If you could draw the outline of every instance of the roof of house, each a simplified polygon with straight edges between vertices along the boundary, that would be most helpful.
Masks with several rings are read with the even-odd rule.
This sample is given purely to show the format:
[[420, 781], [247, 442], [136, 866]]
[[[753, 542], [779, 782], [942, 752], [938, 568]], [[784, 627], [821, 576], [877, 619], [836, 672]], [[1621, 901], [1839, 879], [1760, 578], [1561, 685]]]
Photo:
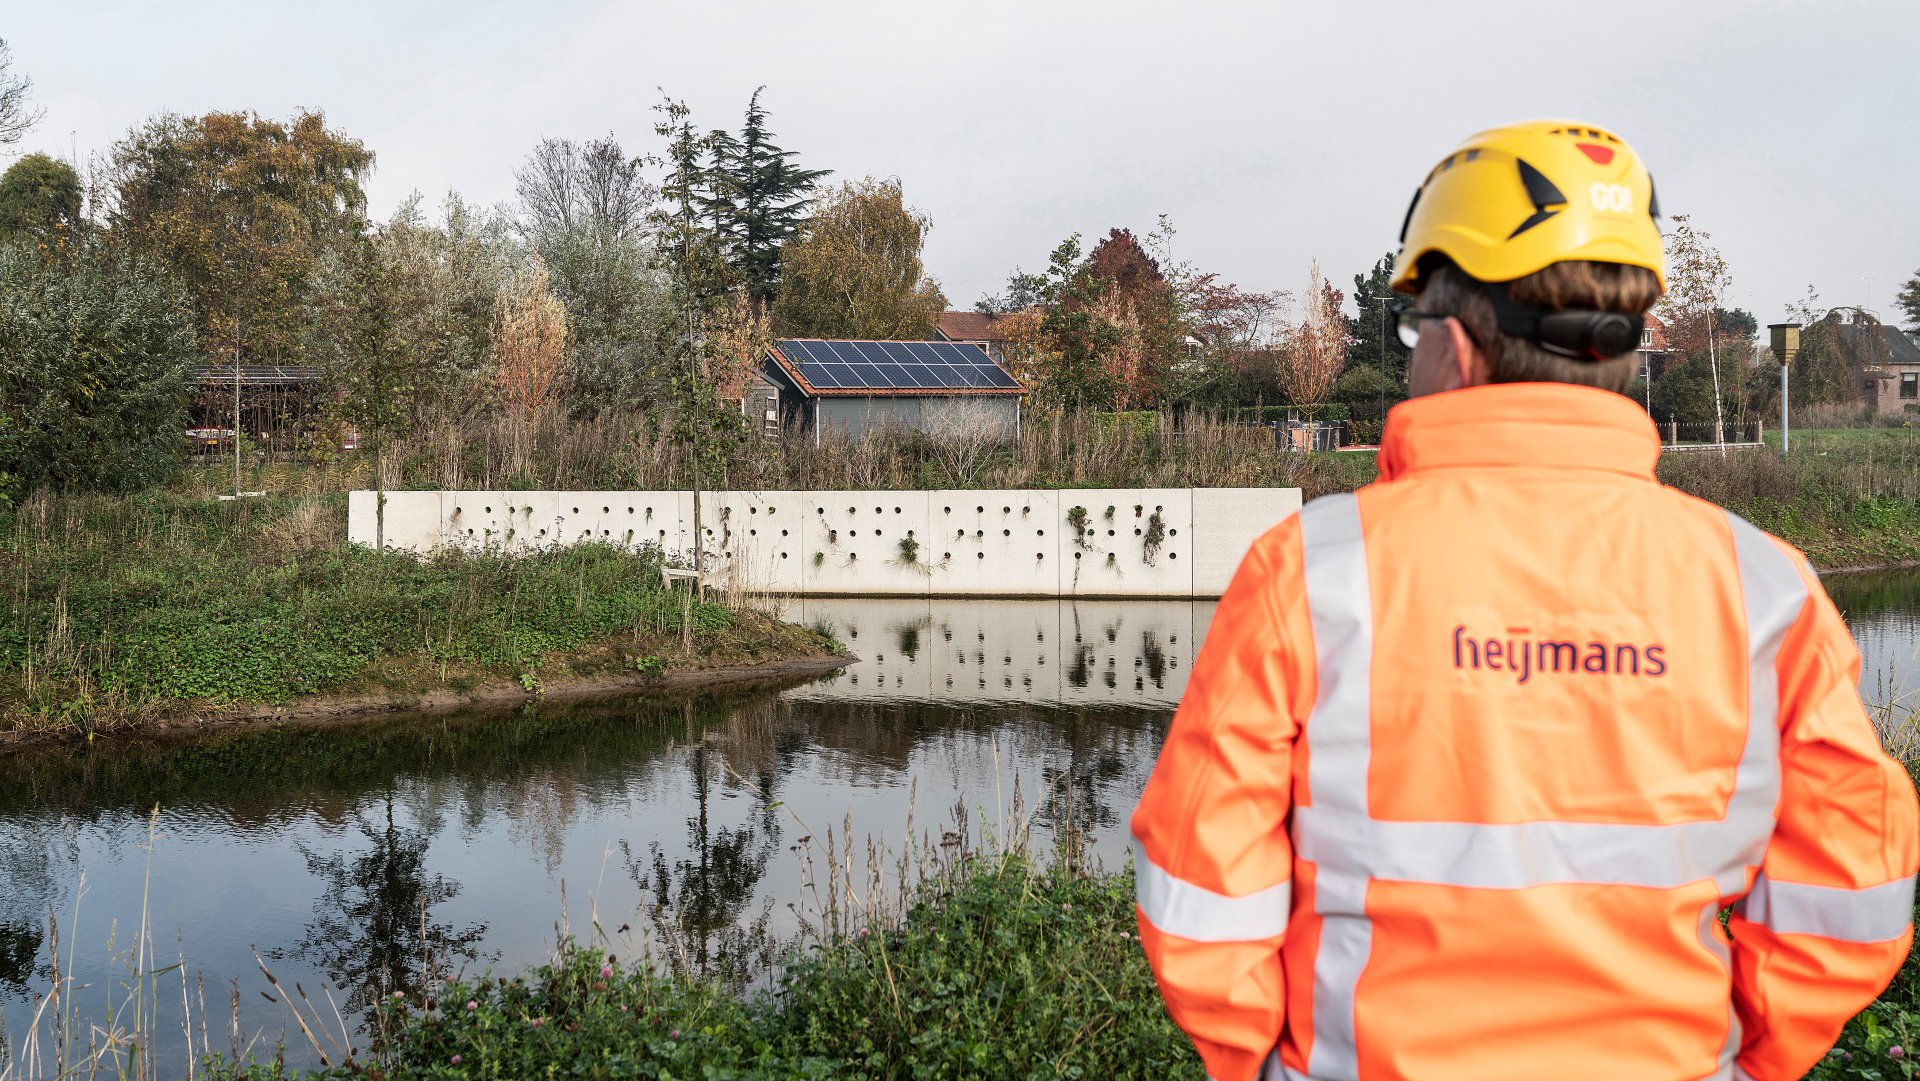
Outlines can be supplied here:
[[873, 341], [806, 339], [780, 339], [768, 350], [768, 359], [784, 380], [808, 396], [1021, 395], [1025, 390], [977, 344], [941, 341]]
[[[1878, 324], [1889, 350], [1883, 359], [1887, 362], [1896, 365], [1909, 366], [1920, 365], [1920, 348], [1896, 325]], [[1860, 327], [1867, 324], [1856, 321], [1839, 323], [1840, 333], [1851, 342]]]
[[958, 342], [973, 341], [1006, 341], [1006, 336], [997, 326], [1007, 317], [1003, 314], [992, 314], [963, 311], [948, 311], [941, 314], [937, 322], [937, 331], [945, 340]]

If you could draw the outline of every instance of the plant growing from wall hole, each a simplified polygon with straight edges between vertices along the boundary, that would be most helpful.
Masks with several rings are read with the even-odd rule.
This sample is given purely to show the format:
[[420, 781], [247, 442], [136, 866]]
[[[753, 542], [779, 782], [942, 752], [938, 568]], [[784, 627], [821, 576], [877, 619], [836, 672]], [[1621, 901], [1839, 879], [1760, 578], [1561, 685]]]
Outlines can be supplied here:
[[1077, 505], [1069, 509], [1066, 518], [1069, 525], [1073, 527], [1075, 544], [1083, 551], [1091, 551], [1093, 547], [1085, 540], [1089, 530], [1088, 524], [1089, 516], [1085, 507]]
[[1154, 566], [1166, 536], [1166, 528], [1161, 512], [1157, 509], [1148, 519], [1143, 539], [1143, 560], [1147, 566]]
[[918, 564], [919, 545], [910, 532], [908, 535], [901, 537], [898, 543], [898, 548], [901, 564], [908, 566], [914, 566]]
[[1116, 507], [1110, 504], [1105, 510], [1104, 517], [1107, 521], [1111, 521], [1114, 519], [1116, 512]]
[[813, 558], [813, 565], [816, 567], [823, 565], [825, 557], [824, 551], [815, 551]]

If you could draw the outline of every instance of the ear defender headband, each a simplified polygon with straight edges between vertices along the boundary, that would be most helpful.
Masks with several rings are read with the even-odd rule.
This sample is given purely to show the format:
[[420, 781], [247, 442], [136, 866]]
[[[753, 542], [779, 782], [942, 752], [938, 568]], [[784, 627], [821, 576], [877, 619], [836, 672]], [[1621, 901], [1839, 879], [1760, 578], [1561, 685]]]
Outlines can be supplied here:
[[1585, 309], [1545, 310], [1521, 304], [1509, 298], [1506, 283], [1482, 283], [1494, 310], [1498, 327], [1505, 335], [1533, 342], [1549, 352], [1583, 361], [1606, 361], [1629, 352], [1639, 343], [1644, 325], [1644, 316]]

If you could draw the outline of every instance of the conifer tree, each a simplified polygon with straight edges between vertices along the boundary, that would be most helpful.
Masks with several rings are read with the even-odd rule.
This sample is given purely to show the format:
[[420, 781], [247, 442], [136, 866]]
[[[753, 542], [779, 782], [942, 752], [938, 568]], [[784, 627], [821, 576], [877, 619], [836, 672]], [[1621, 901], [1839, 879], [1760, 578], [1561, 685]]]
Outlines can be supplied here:
[[782, 246], [801, 226], [811, 205], [809, 196], [829, 170], [802, 168], [794, 162], [796, 152], [779, 148], [767, 126], [767, 113], [758, 101], [764, 86], [751, 97], [739, 137], [717, 131], [708, 136], [713, 162], [701, 201], [702, 215], [712, 222], [725, 247], [728, 261], [756, 303], [769, 304], [779, 288]]

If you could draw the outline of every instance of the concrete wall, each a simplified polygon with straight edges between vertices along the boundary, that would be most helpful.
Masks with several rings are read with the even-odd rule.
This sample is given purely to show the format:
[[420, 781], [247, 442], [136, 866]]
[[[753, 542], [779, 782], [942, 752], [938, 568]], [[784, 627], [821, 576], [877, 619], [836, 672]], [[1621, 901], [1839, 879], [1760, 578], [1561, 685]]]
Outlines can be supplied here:
[[[818, 596], [1218, 597], [1253, 539], [1299, 509], [1299, 489], [1075, 489], [1057, 490], [714, 492], [700, 497], [702, 546], [713, 581], [756, 592]], [[389, 548], [425, 552], [442, 547], [523, 552], [589, 541], [624, 546], [652, 545], [687, 564], [693, 549], [693, 496], [684, 492], [448, 492], [388, 492], [385, 541]], [[355, 492], [349, 500], [349, 540], [370, 546], [374, 540], [373, 492]]]

